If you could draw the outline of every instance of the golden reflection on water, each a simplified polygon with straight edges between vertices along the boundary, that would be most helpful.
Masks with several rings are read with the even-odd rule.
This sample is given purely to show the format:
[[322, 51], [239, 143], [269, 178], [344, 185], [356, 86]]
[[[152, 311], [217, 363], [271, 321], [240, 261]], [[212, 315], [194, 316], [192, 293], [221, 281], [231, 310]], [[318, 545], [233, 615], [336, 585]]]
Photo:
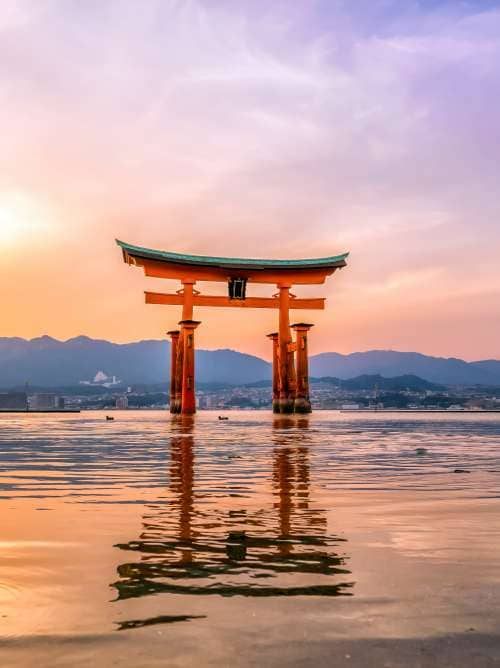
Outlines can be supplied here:
[[[147, 515], [143, 516], [143, 530], [138, 539], [116, 545], [122, 551], [137, 554], [138, 558], [123, 563], [117, 568], [120, 579], [112, 585], [117, 591], [117, 601], [168, 592], [179, 594], [261, 597], [270, 596], [352, 596], [353, 582], [344, 552], [345, 539], [327, 533], [326, 510], [310, 506], [309, 419], [274, 418], [270, 454], [272, 462], [268, 468], [272, 473], [269, 487], [271, 499], [269, 507], [253, 508], [230, 502], [231, 494], [212, 505], [196, 488], [196, 448], [193, 417], [178, 417], [173, 424], [173, 434], [170, 440], [170, 480], [167, 506], [149, 506]], [[149, 625], [157, 622], [178, 621], [179, 616], [120, 622], [120, 628]]]
[[[38, 658], [42, 638], [60, 658], [66, 650], [54, 638], [74, 638], [76, 665], [92, 665], [88, 658], [100, 637], [136, 647], [139, 665], [144, 665], [143, 653], [151, 650], [160, 664], [178, 650], [180, 666], [187, 658], [224, 657], [228, 645], [241, 647], [259, 637], [275, 643], [277, 657], [289, 643], [291, 625], [318, 641], [338, 637], [414, 636], [475, 628], [488, 632], [497, 627], [499, 514], [500, 422], [497, 416], [413, 417], [380, 415], [367, 417], [326, 413], [303, 417], [275, 417], [267, 413], [232, 413], [228, 422], [218, 422], [216, 413], [200, 413], [194, 418], [170, 417], [164, 413], [128, 411], [107, 423], [99, 412], [76, 416], [0, 416], [0, 505], [2, 521], [0, 548], [0, 666], [10, 665], [19, 648], [19, 666], [67, 664]], [[114, 665], [112, 650], [99, 665]], [[471, 470], [470, 475], [454, 474], [456, 468]], [[6, 662], [2, 655], [2, 642], [8, 644]], [[425, 445], [425, 457], [415, 454]], [[149, 641], [159, 640], [154, 652]]]

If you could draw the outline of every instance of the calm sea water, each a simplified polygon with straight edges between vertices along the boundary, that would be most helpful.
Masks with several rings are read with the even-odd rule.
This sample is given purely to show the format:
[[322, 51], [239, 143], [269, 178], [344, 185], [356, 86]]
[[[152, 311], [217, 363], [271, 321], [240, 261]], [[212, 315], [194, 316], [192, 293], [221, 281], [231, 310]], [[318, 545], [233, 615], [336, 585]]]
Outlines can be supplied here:
[[218, 421], [216, 413], [202, 412], [194, 418], [171, 417], [167, 412], [115, 412], [115, 420], [107, 423], [102, 412], [73, 415], [0, 415], [0, 665], [278, 665], [285, 663], [315, 664], [314, 651], [345, 640], [425, 638], [450, 634], [495, 634], [499, 631], [500, 559], [500, 418], [494, 415], [345, 414], [319, 411], [310, 417], [282, 418], [263, 412], [229, 413], [229, 421]]

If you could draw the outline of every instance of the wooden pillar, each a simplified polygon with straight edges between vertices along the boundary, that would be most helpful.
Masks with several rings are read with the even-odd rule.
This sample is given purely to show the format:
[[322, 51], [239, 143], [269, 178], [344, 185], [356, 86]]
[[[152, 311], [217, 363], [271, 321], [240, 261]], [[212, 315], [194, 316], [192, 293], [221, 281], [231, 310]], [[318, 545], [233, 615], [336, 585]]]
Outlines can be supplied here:
[[177, 352], [174, 378], [175, 384], [174, 394], [175, 396], [174, 413], [182, 413], [183, 376], [185, 343], [185, 331], [182, 321], [191, 321], [193, 317], [193, 307], [194, 287], [195, 281], [191, 279], [184, 279], [182, 282], [182, 292], [183, 298], [182, 319], [180, 323], [181, 327], [177, 344]]
[[184, 327], [181, 326], [177, 348], [177, 353], [175, 373], [175, 390], [174, 392], [176, 400], [175, 405], [175, 413], [180, 413], [182, 406], [182, 379], [183, 371], [184, 349]]
[[176, 379], [176, 371], [179, 339], [180, 331], [178, 330], [174, 330], [167, 332], [171, 339], [171, 353], [170, 376], [170, 413], [178, 413], [179, 411], [177, 408], [180, 398], [177, 392]]
[[193, 311], [194, 287], [195, 281], [191, 279], [185, 279], [181, 281], [183, 286], [182, 293], [184, 298], [183, 301], [182, 320], [192, 320], [193, 316]]
[[279, 408], [281, 413], [294, 413], [295, 386], [294, 357], [293, 352], [294, 348], [291, 337], [289, 318], [290, 285], [279, 284], [279, 380], [280, 384], [279, 403]]
[[308, 348], [307, 341], [307, 334], [309, 330], [313, 325], [305, 323], [297, 323], [291, 326], [296, 333], [296, 348], [297, 374], [296, 391], [294, 405], [294, 409], [296, 413], [311, 413], [311, 406], [309, 394]]
[[280, 404], [279, 400], [280, 396], [279, 355], [279, 334], [276, 332], [267, 335], [272, 341], [273, 348], [272, 367], [272, 408], [274, 413], [280, 413]]
[[179, 324], [181, 325], [183, 333], [183, 356], [182, 379], [182, 387], [181, 410], [182, 414], [194, 414], [196, 411], [195, 388], [195, 348], [194, 331], [201, 322], [192, 320], [182, 320]]

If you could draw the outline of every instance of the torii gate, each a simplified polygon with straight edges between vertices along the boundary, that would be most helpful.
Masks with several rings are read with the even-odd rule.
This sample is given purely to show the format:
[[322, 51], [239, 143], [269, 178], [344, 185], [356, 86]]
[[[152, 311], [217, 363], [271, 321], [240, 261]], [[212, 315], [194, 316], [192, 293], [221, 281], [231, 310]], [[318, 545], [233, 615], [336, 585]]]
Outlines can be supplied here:
[[[323, 258], [295, 260], [245, 259], [188, 255], [139, 247], [117, 240], [127, 264], [142, 267], [146, 276], [180, 280], [182, 287], [174, 295], [145, 291], [146, 304], [182, 305], [182, 318], [179, 323], [181, 329], [169, 331], [171, 347], [170, 411], [174, 413], [193, 414], [196, 409], [195, 397], [194, 332], [200, 322], [193, 319], [193, 306], [261, 308], [274, 308], [279, 310], [279, 331], [268, 335], [273, 344], [273, 412], [278, 413], [307, 413], [312, 411], [309, 396], [307, 334], [312, 324], [299, 322], [290, 326], [289, 309], [324, 309], [325, 298], [298, 298], [289, 291], [293, 285], [323, 284], [328, 276], [346, 265], [347, 254]], [[228, 286], [228, 296], [204, 295], [193, 288], [198, 281], [225, 282]], [[271, 297], [246, 297], [246, 283], [275, 284], [279, 291]], [[296, 332], [296, 341], [292, 341], [291, 328]]]

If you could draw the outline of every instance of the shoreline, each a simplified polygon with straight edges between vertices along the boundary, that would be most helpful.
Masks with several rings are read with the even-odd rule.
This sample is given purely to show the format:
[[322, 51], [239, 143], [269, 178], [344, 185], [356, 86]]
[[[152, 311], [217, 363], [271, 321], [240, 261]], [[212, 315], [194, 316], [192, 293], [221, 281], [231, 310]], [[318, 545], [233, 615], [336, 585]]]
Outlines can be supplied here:
[[[333, 412], [354, 414], [375, 413], [447, 414], [500, 414], [500, 409], [475, 409], [471, 410], [465, 409], [395, 409], [388, 408], [378, 409], [370, 408], [348, 409], [328, 409], [318, 408], [307, 414], [289, 413], [291, 414], [274, 414], [272, 415], [290, 417], [297, 416], [301, 417], [314, 415], [314, 413]], [[84, 412], [94, 412], [115, 413], [159, 411], [169, 413], [169, 408], [147, 407], [133, 407], [125, 409], [108, 408], [60, 409], [0, 409], [0, 414], [76, 414]], [[270, 411], [270, 408], [246, 409], [242, 408], [234, 409], [229, 409], [199, 409], [196, 413], [222, 412], [226, 413], [249, 412], [247, 413]]]
[[449, 414], [453, 413], [466, 414], [491, 413], [500, 413], [500, 409], [479, 409], [475, 410], [459, 409], [389, 409], [391, 408], [377, 409], [364, 408], [362, 409], [336, 409], [342, 413], [420, 413], [442, 413]]
[[49, 413], [50, 414], [79, 413], [82, 411], [79, 409], [0, 409], [0, 414], [7, 414], [11, 413], [22, 414], [38, 414], [42, 413], [45, 414]]

